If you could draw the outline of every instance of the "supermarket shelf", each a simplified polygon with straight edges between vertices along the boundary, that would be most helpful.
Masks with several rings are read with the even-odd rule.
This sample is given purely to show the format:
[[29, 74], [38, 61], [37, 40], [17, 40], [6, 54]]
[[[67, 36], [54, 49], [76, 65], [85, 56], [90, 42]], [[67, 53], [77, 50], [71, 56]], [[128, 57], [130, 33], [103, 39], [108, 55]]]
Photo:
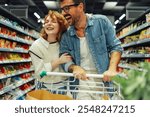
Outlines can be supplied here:
[[30, 34], [21, 28], [14, 27], [13, 25], [8, 22], [4, 20], [5, 21], [1, 20], [0, 19], [0, 24], [8, 27], [21, 33], [32, 37], [36, 39], [39, 37], [36, 37]]
[[20, 71], [18, 71], [15, 73], [10, 74], [2, 76], [1, 78], [0, 76], [0, 80], [3, 79], [8, 78], [19, 75], [25, 73], [27, 73], [35, 70], [32, 68], [31, 67], [28, 71], [28, 69]]
[[0, 65], [3, 64], [9, 64], [14, 63], [18, 63], [31, 62], [31, 58], [29, 59], [17, 60], [10, 60], [0, 61]]
[[139, 71], [143, 71], [143, 69], [141, 69], [135, 66], [132, 66], [125, 64], [120, 63], [118, 66], [122, 68], [129, 69], [138, 70]]
[[16, 36], [17, 37], [13, 37], [5, 35], [0, 34], [0, 38], [4, 38], [11, 41], [19, 42], [25, 44], [31, 45], [32, 43], [27, 41], [27, 40], [20, 38]]
[[17, 17], [16, 15], [11, 13], [3, 7], [1, 5], [0, 7], [1, 15], [12, 20], [13, 21], [15, 21], [21, 25], [26, 27], [26, 26], [37, 31], [39, 31], [36, 27], [36, 26], [31, 23], [27, 21], [22, 20], [22, 19]]
[[136, 54], [124, 54], [123, 53], [122, 58], [150, 58], [150, 54], [138, 54], [134, 53]]
[[12, 100], [15, 100], [24, 95], [35, 88], [35, 86], [32, 86], [32, 87], [26, 90], [27, 91], [22, 91], [20, 95], [19, 93], [18, 96], [13, 97]]
[[22, 49], [14, 49], [4, 48], [0, 48], [0, 51], [7, 52], [12, 52], [23, 53], [27, 53], [29, 52]]
[[146, 44], [150, 43], [150, 38], [145, 38], [147, 39], [140, 40], [126, 44], [122, 45], [123, 48], [125, 48], [137, 45]]
[[130, 35], [143, 29], [150, 26], [150, 22], [146, 23], [140, 26], [126, 34], [123, 36], [117, 38], [120, 39], [120, 40], [124, 38], [125, 37]]
[[35, 79], [36, 78], [31, 77], [33, 78], [29, 78], [28, 80], [22, 80], [20, 81], [15, 84], [15, 83], [5, 87], [2, 89], [1, 88], [0, 95], [1, 95], [10, 91], [22, 85], [31, 81]]
[[121, 31], [123, 29], [130, 25], [143, 19], [145, 19], [145, 15], [149, 13], [150, 13], [150, 9], [149, 9], [145, 11], [146, 12], [140, 15], [136, 18], [133, 20], [132, 20], [128, 23], [119, 29], [118, 28], [117, 33]]

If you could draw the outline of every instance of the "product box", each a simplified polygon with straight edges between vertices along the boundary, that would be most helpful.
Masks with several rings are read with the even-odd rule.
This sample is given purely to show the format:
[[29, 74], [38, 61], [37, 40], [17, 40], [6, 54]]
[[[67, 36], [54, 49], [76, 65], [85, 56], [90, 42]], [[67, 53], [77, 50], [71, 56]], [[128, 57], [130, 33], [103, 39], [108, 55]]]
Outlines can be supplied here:
[[4, 39], [0, 39], [0, 48], [4, 48], [5, 44], [5, 40]]
[[150, 22], [150, 13], [148, 14], [146, 14], [146, 22]]

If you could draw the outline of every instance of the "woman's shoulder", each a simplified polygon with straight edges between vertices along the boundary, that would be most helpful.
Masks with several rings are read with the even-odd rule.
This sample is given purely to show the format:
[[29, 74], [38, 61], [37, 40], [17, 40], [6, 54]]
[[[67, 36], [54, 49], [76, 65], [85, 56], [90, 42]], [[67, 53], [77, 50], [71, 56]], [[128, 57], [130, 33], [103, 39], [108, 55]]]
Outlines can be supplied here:
[[41, 39], [40, 38], [36, 40], [35, 40], [30, 47], [29, 50], [38, 49], [38, 47], [41, 43]]
[[39, 38], [33, 42], [32, 45], [36, 45], [41, 43], [41, 38]]

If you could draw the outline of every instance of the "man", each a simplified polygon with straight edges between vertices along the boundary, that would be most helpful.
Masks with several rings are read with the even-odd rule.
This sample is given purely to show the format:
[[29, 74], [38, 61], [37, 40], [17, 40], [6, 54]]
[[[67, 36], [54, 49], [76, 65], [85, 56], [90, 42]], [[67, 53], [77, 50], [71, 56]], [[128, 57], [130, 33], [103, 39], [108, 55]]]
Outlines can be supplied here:
[[[63, 35], [61, 39], [61, 43], [60, 50], [61, 54], [65, 53], [69, 53], [72, 56], [73, 60], [72, 62], [69, 62], [63, 65], [63, 68], [68, 72], [73, 72], [74, 76], [79, 79], [79, 84], [82, 85], [87, 85], [87, 87], [90, 85], [88, 81], [90, 79], [86, 77], [86, 73], [97, 73], [102, 74], [102, 72], [104, 76], [103, 81], [105, 82], [109, 82], [111, 77], [117, 74], [117, 66], [120, 60], [121, 56], [122, 49], [120, 45], [121, 43], [117, 38], [116, 40], [115, 32], [113, 27], [109, 20], [105, 16], [101, 15], [86, 15], [84, 11], [85, 11], [85, 5], [84, 0], [59, 0], [61, 12], [69, 23], [70, 27]], [[94, 98], [91, 94], [87, 93], [84, 94], [84, 95], [80, 93], [79, 99], [96, 99], [98, 98]], [[100, 80], [92, 80], [92, 82], [100, 82]], [[80, 86], [80, 89], [84, 89], [91, 90], [90, 88], [81, 88]], [[94, 86], [98, 86], [95, 83]]]

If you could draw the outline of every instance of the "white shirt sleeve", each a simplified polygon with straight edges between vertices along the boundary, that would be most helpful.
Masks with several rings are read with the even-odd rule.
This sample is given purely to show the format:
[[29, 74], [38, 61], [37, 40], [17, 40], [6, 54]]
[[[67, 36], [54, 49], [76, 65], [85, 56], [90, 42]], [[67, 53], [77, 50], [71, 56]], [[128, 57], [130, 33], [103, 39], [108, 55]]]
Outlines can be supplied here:
[[43, 71], [51, 72], [52, 71], [52, 67], [50, 62], [43, 62], [45, 61], [35, 55], [31, 53], [30, 54], [32, 61], [35, 71], [36, 74], [38, 75]]

